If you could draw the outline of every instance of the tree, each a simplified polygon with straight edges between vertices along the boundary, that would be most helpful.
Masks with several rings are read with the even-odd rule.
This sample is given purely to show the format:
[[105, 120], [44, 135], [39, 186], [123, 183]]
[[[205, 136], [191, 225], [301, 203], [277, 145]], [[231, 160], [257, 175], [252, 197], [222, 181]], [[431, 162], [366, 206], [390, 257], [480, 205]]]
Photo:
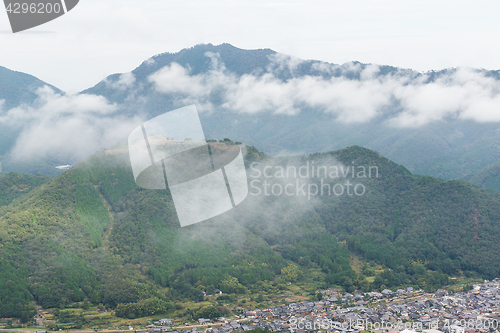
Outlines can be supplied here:
[[373, 281], [372, 285], [374, 289], [378, 289], [383, 285], [384, 281], [382, 277], [381, 276], [377, 276], [374, 280], [374, 283]]
[[346, 276], [342, 276], [339, 280], [339, 284], [344, 287], [344, 288], [347, 292], [351, 292], [355, 290], [355, 288], [353, 282], [350, 278]]
[[369, 281], [366, 279], [362, 279], [364, 280], [359, 281], [359, 287], [362, 291], [366, 292], [369, 291], [370, 285]]
[[218, 308], [214, 306], [206, 306], [199, 309], [199, 310], [194, 313], [194, 319], [204, 318], [214, 320], [218, 318], [222, 315]]
[[227, 276], [222, 282], [221, 285], [221, 289], [223, 292], [230, 293], [234, 293], [241, 294], [246, 292], [246, 288], [242, 285], [241, 285], [236, 277], [231, 276]]
[[299, 277], [301, 272], [298, 266], [294, 264], [291, 264], [281, 269], [281, 274], [284, 279], [291, 282], [297, 281], [297, 280]]

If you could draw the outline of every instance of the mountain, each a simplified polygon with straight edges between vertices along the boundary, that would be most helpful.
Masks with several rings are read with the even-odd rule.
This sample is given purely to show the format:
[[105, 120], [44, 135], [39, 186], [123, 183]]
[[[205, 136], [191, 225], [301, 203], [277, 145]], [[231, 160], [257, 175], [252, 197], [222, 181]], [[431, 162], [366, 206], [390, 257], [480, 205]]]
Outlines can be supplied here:
[[[393, 121], [406, 110], [394, 96], [386, 96], [395, 99], [368, 121], [344, 121], [338, 119], [367, 108], [355, 94], [362, 94], [365, 100], [384, 98], [384, 89], [399, 82], [401, 90], [413, 82], [416, 90], [423, 91], [418, 100], [424, 103], [430, 96], [425, 89], [447, 89], [455, 81], [464, 80], [459, 69], [449, 69], [424, 73], [390, 66], [377, 66], [355, 62], [339, 65], [310, 60], [295, 59], [268, 49], [256, 50], [242, 50], [227, 44], [215, 45], [205, 44], [175, 53], [160, 54], [147, 60], [130, 73], [112, 75], [83, 93], [101, 95], [120, 105], [122, 113], [133, 114], [142, 113], [147, 120], [188, 103], [196, 103], [204, 110], [200, 115], [208, 138], [234, 138], [256, 147], [270, 154], [299, 154], [340, 149], [353, 145], [359, 145], [379, 152], [415, 173], [447, 179], [455, 179], [478, 171], [500, 159], [498, 122], [474, 121], [465, 117], [449, 116], [426, 123], [407, 126], [395, 126]], [[309, 86], [315, 87], [325, 94], [312, 103], [299, 102], [308, 99], [307, 95], [293, 105], [293, 97]], [[499, 71], [478, 70], [473, 72], [497, 87], [500, 79]], [[334, 110], [350, 103], [354, 105], [343, 114]], [[182, 74], [175, 64], [179, 64], [186, 71]], [[323, 103], [329, 99], [338, 106]], [[431, 102], [422, 112], [435, 106]], [[308, 94], [321, 93], [313, 90]], [[446, 101], [435, 101], [440, 105]], [[288, 109], [279, 111], [285, 105]], [[341, 94], [346, 93], [345, 101]], [[381, 82], [379, 86], [372, 82]]]
[[[88, 96], [106, 99], [105, 111], [89, 110], [84, 113], [75, 111], [68, 96], [61, 96], [62, 102], [50, 106], [50, 110], [68, 104], [68, 110], [59, 110], [61, 117], [72, 115], [82, 123], [72, 131], [56, 123], [57, 117], [46, 122], [36, 119], [42, 128], [4, 129], [1, 150], [3, 172], [42, 173], [56, 176], [54, 165], [70, 163], [75, 164], [96, 151], [125, 143], [130, 130], [141, 122], [182, 106], [197, 103], [206, 138], [232, 138], [256, 147], [270, 155], [302, 154], [331, 151], [357, 145], [377, 151], [414, 173], [446, 179], [455, 179], [478, 172], [487, 166], [500, 160], [500, 132], [494, 110], [500, 77], [500, 71], [453, 68], [423, 73], [397, 67], [350, 62], [340, 65], [318, 61], [297, 59], [268, 49], [244, 50], [228, 44], [215, 45], [203, 44], [174, 53], [163, 53], [148, 59], [130, 73], [113, 74], [93, 87], [82, 92], [80, 104], [94, 105], [104, 100], [87, 101]], [[24, 142], [40, 141], [39, 156], [17, 160], [13, 158], [14, 150], [22, 150], [26, 145], [14, 146], [22, 129]], [[13, 85], [10, 90], [27, 104], [35, 97], [24, 96], [25, 85]], [[18, 82], [21, 75], [4, 69], [2, 82]], [[41, 134], [57, 126], [59, 139], [55, 142]], [[68, 147], [61, 147], [61, 142], [68, 142]], [[89, 126], [94, 126], [94, 131], [88, 131]]]
[[50, 179], [49, 177], [40, 174], [34, 175], [24, 175], [13, 173], [8, 173], [10, 174], [0, 175], [0, 206], [7, 206], [18, 198], [22, 198], [34, 189]]
[[[62, 93], [59, 89], [47, 83], [42, 81], [35, 77], [24, 73], [10, 70], [0, 66], [0, 118], [5, 115], [6, 111], [24, 104], [29, 105], [33, 104], [38, 97], [37, 93], [37, 89], [47, 86], [57, 93]], [[4, 123], [0, 120], [0, 173], [2, 173], [2, 165], [5, 157], [13, 146], [22, 130], [22, 127], [14, 126]], [[31, 173], [36, 173], [36, 171]]]
[[[197, 75], [205, 73], [212, 68], [212, 63], [211, 58], [206, 56], [207, 51], [219, 55], [224, 62], [225, 67], [230, 71], [238, 75], [250, 74], [255, 72], [264, 71], [267, 66], [272, 62], [269, 57], [277, 53], [269, 49], [249, 50], [239, 49], [229, 44], [223, 44], [216, 46], [209, 44], [204, 45], [198, 45], [188, 49], [184, 49], [177, 53], [163, 53], [145, 61], [138, 67], [132, 71], [137, 85], [143, 85], [143, 93], [149, 95], [156, 95], [152, 84], [148, 82], [149, 76], [166, 66], [173, 63], [177, 63], [184, 67], [190, 67], [190, 75]], [[93, 87], [82, 91], [83, 93], [106, 96], [111, 102], [124, 103], [129, 95], [130, 91], [113, 85], [119, 82], [121, 74], [113, 74]]]
[[500, 192], [500, 163], [495, 163], [490, 165], [489, 165], [480, 171], [476, 173], [462, 177], [461, 180], [468, 182], [481, 188], [494, 190]]
[[[460, 268], [470, 277], [492, 278], [499, 275], [499, 242], [500, 196], [461, 181], [446, 181], [426, 176], [413, 175], [408, 170], [373, 151], [357, 146], [352, 146], [338, 151], [293, 157], [269, 157], [252, 148], [246, 148], [245, 159], [250, 192], [246, 199], [234, 209], [207, 221], [180, 228], [170, 191], [141, 189], [135, 185], [127, 152], [120, 148], [97, 154], [52, 180], [36, 183], [30, 193], [0, 208], [0, 317], [19, 317], [24, 321], [34, 314], [36, 303], [46, 308], [70, 306], [73, 302], [89, 302], [115, 308], [118, 315], [126, 317], [156, 313], [145, 310], [148, 306], [181, 316], [175, 305], [203, 301], [203, 292], [218, 288], [236, 297], [266, 292], [279, 294], [288, 288], [284, 282], [308, 283], [311, 291], [335, 285], [350, 291], [402, 286], [416, 286], [433, 290], [449, 283], [448, 276]], [[349, 261], [352, 255], [367, 263], [363, 272], [356, 271]], [[23, 176], [9, 175], [6, 188], [25, 184]], [[221, 145], [234, 145], [229, 140]], [[369, 267], [382, 267], [377, 272]]]
[[20, 72], [10, 70], [4, 67], [0, 66], [0, 100], [4, 100], [2, 107], [6, 110], [18, 106], [23, 103], [33, 103], [38, 96], [35, 91], [41, 87], [48, 86], [57, 92], [62, 93], [59, 89], [31, 75]]

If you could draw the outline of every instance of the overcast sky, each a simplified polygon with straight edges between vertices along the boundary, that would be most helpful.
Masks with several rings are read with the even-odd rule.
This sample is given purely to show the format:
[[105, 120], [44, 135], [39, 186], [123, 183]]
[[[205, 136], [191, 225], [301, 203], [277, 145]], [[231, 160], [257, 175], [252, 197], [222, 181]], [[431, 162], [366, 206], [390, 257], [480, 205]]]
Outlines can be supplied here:
[[357, 60], [365, 63], [388, 64], [422, 71], [460, 66], [500, 69], [500, 1], [378, 0], [316, 0], [302, 1], [290, 0], [279, 2], [257, 0], [245, 1], [216, 0], [210, 1], [168, 0], [80, 0], [78, 6], [61, 18], [22, 33], [11, 34], [6, 11], [0, 10], [0, 66], [31, 74], [68, 92], [76, 92], [94, 85], [109, 74], [131, 71], [147, 58], [163, 52], [173, 52], [202, 43], [220, 44], [226, 42], [243, 49], [268, 48], [305, 59], [315, 59], [335, 63]]

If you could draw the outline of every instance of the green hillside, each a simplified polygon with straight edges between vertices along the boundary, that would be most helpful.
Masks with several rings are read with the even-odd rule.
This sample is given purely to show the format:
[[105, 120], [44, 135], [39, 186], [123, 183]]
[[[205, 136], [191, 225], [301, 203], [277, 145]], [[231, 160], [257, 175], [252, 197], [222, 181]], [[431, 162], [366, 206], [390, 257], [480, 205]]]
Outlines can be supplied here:
[[495, 163], [488, 166], [476, 173], [466, 176], [462, 177], [461, 180], [465, 181], [482, 188], [489, 189], [500, 192], [500, 161], [499, 163]]
[[[334, 152], [300, 157], [270, 158], [250, 147], [245, 156], [249, 180], [269, 181], [284, 185], [284, 181], [304, 180], [256, 177], [257, 170], [279, 170], [279, 166], [342, 166], [345, 177], [323, 179], [332, 187], [349, 181], [365, 189], [363, 195], [297, 196], [254, 195], [254, 189], [244, 202], [231, 211], [201, 223], [180, 229], [172, 199], [168, 192], [141, 189], [135, 186], [127, 154], [116, 151], [100, 153], [36, 188], [27, 195], [0, 211], [0, 317], [19, 317], [26, 320], [34, 314], [35, 303], [47, 308], [64, 308], [75, 302], [87, 302], [117, 309], [117, 315], [132, 317], [161, 312], [176, 311], [176, 305], [183, 302], [203, 302], [203, 291], [211, 293], [216, 287], [231, 295], [257, 295], [268, 289], [288, 288], [284, 282], [307, 283], [312, 291], [334, 285], [350, 290], [370, 290], [399, 286], [418, 286], [427, 290], [433, 290], [449, 282], [445, 274], [454, 274], [458, 267], [468, 275], [488, 278], [499, 276], [500, 232], [500, 196], [459, 181], [448, 181], [413, 175], [407, 170], [375, 152], [356, 146]], [[349, 262], [353, 254], [366, 263], [361, 272], [356, 272]], [[321, 178], [312, 177], [303, 184], [323, 186]], [[372, 170], [370, 177], [360, 177], [359, 170]], [[346, 167], [356, 167], [355, 177], [350, 171], [345, 173]]]
[[8, 173], [10, 174], [0, 175], [0, 206], [7, 206], [15, 200], [23, 197], [34, 189], [50, 179], [49, 177], [40, 174], [34, 175], [23, 175], [15, 173]]

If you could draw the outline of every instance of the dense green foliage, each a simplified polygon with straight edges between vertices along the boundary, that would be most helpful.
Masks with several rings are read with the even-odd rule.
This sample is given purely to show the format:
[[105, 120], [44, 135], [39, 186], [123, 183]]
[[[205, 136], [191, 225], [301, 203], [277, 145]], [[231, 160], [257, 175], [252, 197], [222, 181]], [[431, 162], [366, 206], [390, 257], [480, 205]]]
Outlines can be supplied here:
[[210, 319], [214, 321], [221, 317], [229, 314], [229, 312], [225, 307], [205, 306], [193, 313], [192, 314], [193, 319], [200, 319], [198, 318]]
[[[460, 181], [444, 181], [429, 177], [414, 176], [392, 163], [382, 163], [376, 153], [358, 148], [343, 151], [338, 157], [345, 162], [350, 160], [365, 164], [375, 163], [379, 159], [381, 179], [370, 179], [369, 186], [370, 193], [345, 203], [341, 209], [325, 206], [321, 213], [336, 221], [328, 227], [331, 232], [365, 238], [365, 248], [369, 248], [370, 239], [371, 243], [378, 244], [375, 251], [384, 253], [384, 258], [375, 258], [393, 269], [407, 260], [424, 262], [429, 269], [438, 270], [451, 274], [458, 268], [477, 272], [488, 278], [500, 275], [500, 268], [495, 264], [500, 245], [497, 241], [500, 230], [498, 223], [500, 216], [500, 196], [480, 189]], [[355, 151], [365, 151], [364, 157]]]
[[51, 178], [40, 174], [34, 175], [23, 175], [15, 173], [9, 173], [4, 175], [0, 175], [0, 206], [6, 206], [12, 202], [16, 199], [22, 197], [31, 191], [36, 187], [39, 186]]
[[33, 297], [30, 293], [28, 283], [26, 262], [19, 248], [11, 246], [12, 247], [0, 247], [0, 316], [5, 317], [19, 317], [24, 323], [36, 313], [36, 308], [33, 303]]
[[101, 241], [103, 234], [107, 227], [109, 222], [109, 215], [107, 210], [104, 206], [98, 190], [94, 187], [90, 185], [85, 185], [77, 184], [76, 189], [76, 204], [75, 209], [80, 218], [87, 230], [95, 247], [102, 245], [102, 241]]
[[[258, 301], [262, 300], [262, 281], [271, 281], [275, 286], [306, 280], [309, 270], [316, 270], [318, 287], [341, 286], [346, 290], [370, 290], [401, 286], [419, 286], [431, 291], [449, 282], [447, 274], [454, 274], [457, 268], [488, 278], [499, 275], [499, 242], [500, 196], [459, 181], [448, 181], [413, 175], [407, 170], [372, 151], [356, 146], [339, 151], [302, 157], [270, 158], [253, 148], [247, 148], [245, 158], [250, 181], [257, 179], [251, 162], [259, 162], [261, 167], [294, 165], [298, 167], [307, 163], [362, 167], [377, 166], [371, 177], [353, 178], [350, 171], [340, 178], [323, 180], [332, 186], [348, 180], [365, 187], [364, 195], [327, 195], [310, 198], [297, 196], [249, 195], [245, 201], [229, 212], [198, 224], [180, 228], [169, 191], [144, 190], [135, 186], [127, 154], [100, 154], [36, 188], [28, 195], [3, 208], [0, 217], [0, 281], [7, 285], [15, 284], [15, 291], [0, 287], [0, 297], [7, 302], [0, 307], [0, 315], [29, 318], [35, 301], [42, 306], [63, 308], [72, 302], [87, 301], [116, 309], [119, 315], [128, 318], [170, 311], [174, 303], [181, 300], [203, 301], [203, 290], [211, 295], [217, 287], [228, 294], [259, 294]], [[357, 273], [349, 263], [353, 254], [370, 263]], [[202, 308], [190, 314], [194, 317], [215, 316], [217, 308]], [[321, 185], [321, 179], [313, 176], [306, 185]], [[376, 274], [374, 266], [385, 268]]]
[[346, 247], [338, 243], [335, 237], [327, 233], [322, 233], [308, 239], [300, 241], [294, 244], [285, 244], [277, 248], [281, 253], [284, 258], [289, 259], [304, 267], [309, 267], [313, 263], [318, 264], [328, 276], [327, 281], [332, 284], [338, 284], [342, 277], [348, 277], [352, 279], [356, 279], [356, 275], [351, 266], [349, 260], [349, 252]]
[[115, 311], [116, 316], [121, 317], [132, 319], [137, 317], [141, 317], [164, 313], [173, 308], [174, 307], [170, 304], [157, 298], [151, 298], [146, 300], [142, 300], [136, 303], [118, 304]]
[[482, 188], [494, 190], [500, 192], [500, 163], [495, 163], [490, 165], [489, 165], [480, 171], [476, 173], [462, 177], [461, 180], [465, 181]]
[[87, 297], [91, 297], [93, 289], [97, 287], [97, 275], [93, 267], [81, 258], [74, 254], [54, 244], [48, 239], [43, 240], [43, 238], [25, 246], [24, 251], [29, 253], [28, 262], [31, 271], [30, 278], [30, 289], [37, 303], [46, 308], [59, 307], [63, 308], [71, 302], [77, 302], [82, 301]]

